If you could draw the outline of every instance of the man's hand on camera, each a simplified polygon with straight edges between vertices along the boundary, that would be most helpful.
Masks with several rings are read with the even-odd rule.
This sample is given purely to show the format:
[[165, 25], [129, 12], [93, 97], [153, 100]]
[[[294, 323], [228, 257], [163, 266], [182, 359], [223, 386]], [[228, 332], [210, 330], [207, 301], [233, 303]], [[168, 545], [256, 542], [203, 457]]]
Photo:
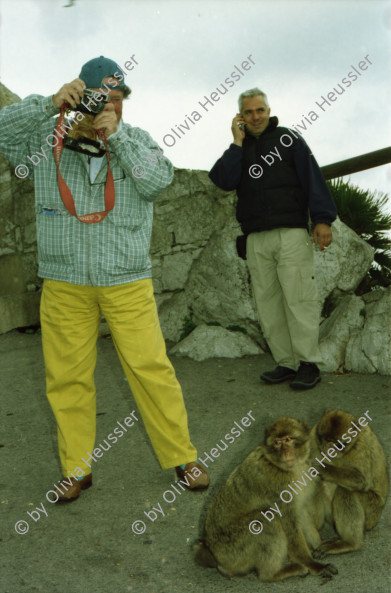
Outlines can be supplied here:
[[245, 130], [240, 128], [238, 124], [245, 124], [245, 122], [241, 114], [236, 114], [232, 121], [232, 125], [231, 128], [233, 135], [234, 140], [233, 143], [239, 146], [242, 146], [243, 140], [245, 137]]
[[107, 103], [104, 108], [102, 112], [95, 117], [92, 125], [95, 130], [102, 129], [106, 137], [107, 137], [116, 132], [118, 128], [118, 122], [117, 117], [113, 103]]
[[52, 101], [55, 108], [60, 109], [63, 103], [68, 103], [72, 108], [76, 108], [76, 107], [80, 102], [82, 98], [84, 93], [84, 89], [86, 86], [83, 80], [76, 78], [75, 80], [62, 86], [58, 92], [52, 97]]

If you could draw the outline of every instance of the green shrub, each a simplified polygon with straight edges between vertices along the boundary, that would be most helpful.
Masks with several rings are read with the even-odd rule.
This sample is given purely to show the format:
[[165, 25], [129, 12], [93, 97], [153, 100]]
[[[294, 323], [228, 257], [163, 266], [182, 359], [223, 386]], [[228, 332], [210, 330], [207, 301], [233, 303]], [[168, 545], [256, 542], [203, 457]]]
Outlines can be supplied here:
[[391, 239], [389, 233], [391, 225], [391, 214], [385, 213], [384, 209], [388, 202], [388, 195], [361, 189], [354, 185], [341, 179], [327, 182], [337, 208], [339, 218], [375, 249], [374, 261], [368, 273], [356, 290], [356, 294], [362, 294], [377, 286], [387, 286], [391, 284]]

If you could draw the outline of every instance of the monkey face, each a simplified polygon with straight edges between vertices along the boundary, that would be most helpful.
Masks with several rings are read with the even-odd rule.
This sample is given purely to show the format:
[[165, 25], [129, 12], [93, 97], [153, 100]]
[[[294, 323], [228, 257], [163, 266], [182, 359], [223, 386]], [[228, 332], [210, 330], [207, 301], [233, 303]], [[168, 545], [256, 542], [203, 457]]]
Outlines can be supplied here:
[[296, 441], [295, 437], [287, 436], [275, 440], [273, 444], [275, 451], [279, 453], [283, 462], [289, 467], [293, 466], [296, 458], [294, 449]]
[[282, 469], [289, 470], [301, 463], [308, 457], [309, 451], [309, 430], [306, 424], [290, 418], [280, 418], [267, 430], [266, 437], [267, 456], [272, 463]]

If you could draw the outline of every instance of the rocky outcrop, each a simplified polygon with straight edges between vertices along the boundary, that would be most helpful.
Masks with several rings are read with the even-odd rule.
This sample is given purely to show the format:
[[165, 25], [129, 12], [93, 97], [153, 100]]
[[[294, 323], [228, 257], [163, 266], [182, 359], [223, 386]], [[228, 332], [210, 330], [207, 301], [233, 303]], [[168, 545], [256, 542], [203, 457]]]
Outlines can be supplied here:
[[321, 303], [335, 289], [344, 293], [353, 293], [369, 269], [373, 261], [374, 249], [367, 243], [360, 238], [357, 234], [338, 219], [332, 224], [333, 240], [330, 246], [321, 252], [314, 247], [316, 277]]
[[362, 299], [364, 306], [362, 310], [363, 320], [363, 326], [361, 330], [357, 328], [352, 333], [346, 349], [346, 359], [345, 368], [352, 371], [364, 373], [371, 373], [378, 372], [385, 375], [391, 375], [391, 286], [386, 289], [379, 289], [370, 293], [363, 295]]
[[328, 319], [321, 324], [320, 331], [320, 347], [324, 362], [322, 368], [326, 371], [342, 371], [347, 370], [364, 373], [373, 373], [378, 372], [385, 375], [391, 375], [391, 286], [386, 289], [378, 289], [361, 297], [353, 295], [347, 295], [340, 297], [338, 304]]
[[224, 328], [204, 325], [200, 325], [187, 337], [178, 343], [175, 347], [171, 349], [170, 353], [180, 356], [187, 356], [197, 361], [201, 361], [210, 358], [240, 358], [247, 355], [263, 354], [263, 350], [249, 337], [240, 332], [230, 331]]
[[360, 331], [364, 324], [364, 302], [362, 298], [354, 295], [346, 295], [341, 298], [338, 305], [327, 319], [323, 321], [320, 327], [320, 349], [324, 363], [320, 366], [323, 371], [331, 371], [344, 370], [346, 352], [348, 343], [354, 331]]

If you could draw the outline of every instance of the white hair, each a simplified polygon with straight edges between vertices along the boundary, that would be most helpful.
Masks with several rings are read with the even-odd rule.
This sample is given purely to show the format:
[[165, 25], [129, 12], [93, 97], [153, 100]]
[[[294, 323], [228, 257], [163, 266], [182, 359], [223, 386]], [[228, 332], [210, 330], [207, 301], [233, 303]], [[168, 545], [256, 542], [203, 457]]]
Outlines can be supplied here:
[[244, 92], [240, 94], [238, 101], [239, 106], [239, 110], [240, 114], [242, 112], [243, 104], [243, 99], [246, 98], [254, 97], [260, 95], [262, 96], [267, 107], [269, 108], [269, 105], [267, 95], [262, 91], [259, 88], [255, 87], [255, 88], [245, 91]]

